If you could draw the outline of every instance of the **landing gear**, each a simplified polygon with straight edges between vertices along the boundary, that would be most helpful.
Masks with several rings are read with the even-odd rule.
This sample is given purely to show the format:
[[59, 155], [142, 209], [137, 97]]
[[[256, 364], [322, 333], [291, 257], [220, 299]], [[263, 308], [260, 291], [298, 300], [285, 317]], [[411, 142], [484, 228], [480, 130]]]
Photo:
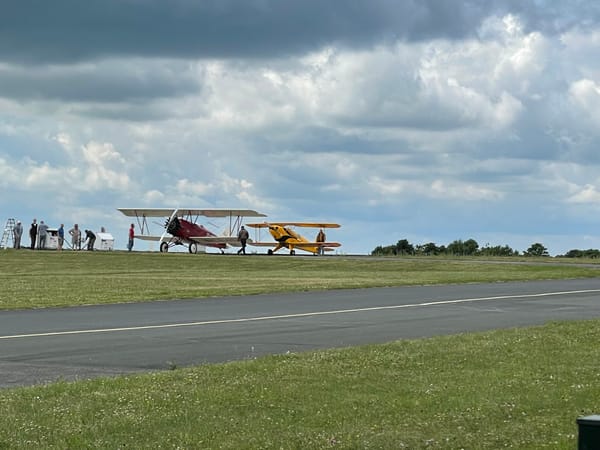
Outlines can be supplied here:
[[163, 242], [160, 243], [160, 252], [164, 253], [168, 252], [169, 245], [168, 244], [168, 243], [163, 241]]
[[273, 250], [271, 249], [269, 249], [267, 253], [269, 255], [273, 255]]
[[198, 253], [197, 252], [197, 244], [194, 242], [193, 242], [189, 244], [189, 253], [194, 254]]
[[293, 250], [290, 250], [290, 255], [293, 255], [291, 256], [295, 255], [295, 250], [291, 249]]

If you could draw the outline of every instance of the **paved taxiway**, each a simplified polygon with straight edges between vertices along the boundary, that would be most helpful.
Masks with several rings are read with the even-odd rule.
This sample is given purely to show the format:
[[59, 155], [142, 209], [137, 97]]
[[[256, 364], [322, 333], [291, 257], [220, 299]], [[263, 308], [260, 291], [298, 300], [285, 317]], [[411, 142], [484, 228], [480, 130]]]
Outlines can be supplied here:
[[302, 351], [474, 331], [539, 324], [552, 320], [567, 320], [600, 317], [600, 279], [589, 279], [534, 282], [452, 285], [327, 291], [112, 305], [0, 312], [0, 387], [36, 384], [61, 379], [67, 380], [144, 371], [251, 358], [267, 354]]

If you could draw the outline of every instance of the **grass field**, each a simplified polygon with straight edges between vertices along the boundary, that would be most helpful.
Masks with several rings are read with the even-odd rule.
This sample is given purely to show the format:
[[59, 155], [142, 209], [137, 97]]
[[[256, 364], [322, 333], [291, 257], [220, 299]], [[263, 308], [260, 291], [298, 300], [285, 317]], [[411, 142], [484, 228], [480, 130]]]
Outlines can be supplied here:
[[[61, 382], [43, 386], [0, 390], [0, 448], [270, 448], [499, 449], [573, 449], [577, 444], [576, 416], [600, 412], [600, 321], [594, 320], [419, 340], [406, 340], [383, 345], [266, 357], [257, 360], [205, 366], [116, 378], [102, 378], [74, 383]], [[547, 264], [513, 264], [458, 260], [443, 261], [357, 258], [313, 258], [125, 253], [117, 252], [104, 254], [0, 251], [0, 308], [7, 309], [166, 298], [198, 297], [279, 291], [421, 284], [477, 282], [585, 277], [596, 277], [600, 268]]]
[[0, 251], [0, 309], [10, 309], [142, 301], [146, 300], [187, 298], [344, 288], [529, 280], [588, 277], [597, 277], [600, 273], [600, 266], [582, 267], [571, 264], [556, 265], [548, 263], [549, 258], [540, 258], [537, 264], [527, 264], [516, 260], [514, 265], [499, 261], [452, 259], [442, 260], [392, 258], [388, 259], [345, 257], [331, 257], [247, 256], [208, 254], [193, 255], [181, 253], [164, 254], [137, 252], [102, 252], [8, 251]]

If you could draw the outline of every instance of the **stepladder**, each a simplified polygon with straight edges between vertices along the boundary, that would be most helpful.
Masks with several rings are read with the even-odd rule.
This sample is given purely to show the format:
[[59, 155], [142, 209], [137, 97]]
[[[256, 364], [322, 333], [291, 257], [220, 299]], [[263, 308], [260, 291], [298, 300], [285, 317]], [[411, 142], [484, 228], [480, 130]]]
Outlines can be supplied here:
[[0, 248], [12, 248], [14, 245], [14, 236], [15, 218], [9, 218], [6, 223], [0, 243]]

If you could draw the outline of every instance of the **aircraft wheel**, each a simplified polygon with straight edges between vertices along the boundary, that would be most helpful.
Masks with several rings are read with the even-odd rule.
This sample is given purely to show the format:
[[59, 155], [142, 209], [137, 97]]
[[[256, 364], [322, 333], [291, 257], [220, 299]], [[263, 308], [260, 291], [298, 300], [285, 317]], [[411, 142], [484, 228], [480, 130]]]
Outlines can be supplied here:
[[269, 249], [267, 253], [269, 255], [273, 255], [273, 250], [271, 249]]
[[291, 250], [290, 253], [290, 255], [295, 255], [295, 250]]
[[160, 247], [160, 252], [161, 252], [165, 253], [169, 251], [168, 250], [169, 246], [167, 242], [161, 242]]
[[197, 252], [197, 244], [193, 242], [189, 244], [189, 253], [194, 254], [198, 253]]

